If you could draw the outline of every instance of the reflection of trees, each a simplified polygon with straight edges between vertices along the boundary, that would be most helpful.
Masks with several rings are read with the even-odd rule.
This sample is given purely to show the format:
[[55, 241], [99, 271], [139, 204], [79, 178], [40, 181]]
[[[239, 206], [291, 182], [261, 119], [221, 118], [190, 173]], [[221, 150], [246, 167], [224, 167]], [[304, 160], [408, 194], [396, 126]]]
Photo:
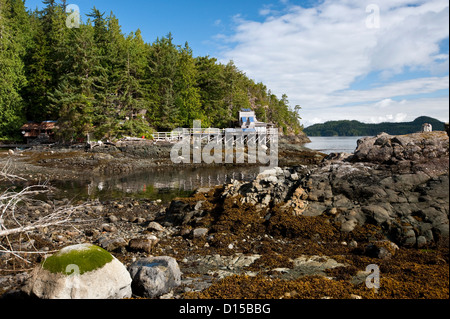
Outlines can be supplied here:
[[259, 172], [259, 168], [244, 168], [231, 172], [224, 169], [218, 169], [210, 168], [208, 169], [190, 169], [175, 171], [162, 171], [144, 172], [137, 174], [107, 179], [93, 180], [88, 184], [88, 195], [91, 196], [95, 193], [102, 193], [116, 191], [127, 193], [145, 193], [150, 191], [167, 190], [173, 190], [192, 191], [201, 187], [211, 187], [231, 182], [231, 180], [238, 180], [249, 181], [255, 178]]

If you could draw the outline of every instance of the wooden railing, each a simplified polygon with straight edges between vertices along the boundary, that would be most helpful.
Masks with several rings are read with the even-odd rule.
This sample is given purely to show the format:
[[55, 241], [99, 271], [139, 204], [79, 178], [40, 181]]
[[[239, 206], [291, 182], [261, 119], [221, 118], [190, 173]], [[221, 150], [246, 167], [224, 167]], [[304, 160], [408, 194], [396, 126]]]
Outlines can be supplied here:
[[264, 129], [258, 128], [252, 130], [248, 129], [247, 130], [235, 129], [225, 129], [209, 128], [199, 129], [187, 128], [189, 129], [177, 130], [169, 132], [156, 132], [152, 134], [153, 140], [156, 141], [169, 141], [167, 142], [177, 141], [181, 140], [185, 133], [186, 134], [192, 136], [200, 136], [200, 138], [209, 141], [218, 136], [220, 142], [227, 136], [241, 136], [244, 131], [244, 137], [247, 137], [249, 139], [254, 139], [257, 143], [261, 137], [268, 140], [277, 134], [278, 130], [275, 128]]

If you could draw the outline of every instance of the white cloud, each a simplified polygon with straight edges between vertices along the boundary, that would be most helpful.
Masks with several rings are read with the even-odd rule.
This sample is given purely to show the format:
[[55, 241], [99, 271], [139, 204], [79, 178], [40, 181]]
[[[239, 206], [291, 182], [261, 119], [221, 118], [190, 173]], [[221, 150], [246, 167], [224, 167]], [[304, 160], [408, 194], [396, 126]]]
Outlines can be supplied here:
[[375, 103], [375, 106], [381, 108], [386, 108], [392, 105], [395, 102], [392, 99], [388, 98], [389, 99], [384, 99], [380, 101]]
[[439, 55], [439, 49], [438, 42], [449, 36], [449, 12], [448, 1], [430, 1], [422, 4], [416, 7], [403, 7], [380, 13], [380, 18], [383, 28], [377, 38], [377, 44], [373, 49], [371, 53], [371, 68], [375, 70], [390, 70], [400, 73], [404, 67], [429, 68], [442, 58], [448, 60], [448, 56], [446, 57]]
[[384, 86], [374, 88], [366, 90], [348, 90], [327, 96], [326, 106], [347, 104], [348, 103], [365, 102], [381, 100], [386, 101], [392, 101], [390, 98], [410, 95], [431, 93], [439, 90], [448, 89], [449, 85], [449, 79], [448, 75], [443, 77], [435, 77], [421, 78], [395, 82], [390, 83]]
[[[425, 98], [406, 100], [408, 99], [398, 100], [389, 100], [389, 106], [384, 108], [384, 102], [380, 101], [369, 103], [360, 103], [352, 105], [302, 109], [302, 122], [305, 127], [318, 123], [322, 123], [327, 121], [352, 119], [367, 123], [392, 122], [398, 122], [411, 121], [420, 116], [430, 116], [442, 121], [448, 121], [449, 100], [448, 97], [436, 97], [432, 98]], [[442, 110], [448, 110], [445, 112]]]
[[[376, 4], [379, 8], [380, 28], [367, 28], [366, 23], [369, 15], [366, 11], [366, 7], [374, 2], [370, 0], [365, 1], [355, 0], [337, 1], [327, 0], [310, 9], [294, 5], [288, 5], [284, 14], [271, 14], [269, 7], [263, 7], [260, 12], [265, 14], [265, 21], [260, 22], [245, 20], [239, 16], [235, 17], [236, 28], [234, 34], [227, 39], [235, 45], [223, 53], [224, 60], [234, 60], [237, 66], [257, 81], [264, 82], [276, 95], [287, 94], [292, 105], [300, 104], [303, 108], [302, 118], [306, 121], [326, 118], [315, 114], [315, 110], [327, 110], [331, 117], [337, 111], [350, 111], [342, 115], [348, 119], [357, 117], [360, 111], [356, 106], [332, 108], [349, 104], [360, 106], [367, 121], [377, 118], [397, 120], [413, 113], [394, 109], [403, 107], [394, 98], [416, 94], [429, 94], [449, 87], [448, 69], [449, 53], [440, 52], [439, 43], [449, 35], [449, 5], [447, 0], [377, 0]], [[373, 72], [380, 72], [384, 77], [379, 79], [381, 84], [357, 90], [351, 88], [356, 79], [363, 78]], [[403, 77], [401, 81], [389, 82], [394, 75], [402, 75], [408, 70], [432, 72], [432, 77], [411, 78]], [[367, 105], [389, 109], [389, 113], [371, 116], [370, 112], [364, 112]], [[441, 103], [440, 108], [441, 116], [445, 106], [448, 114], [448, 102], [438, 99]], [[417, 103], [406, 100], [411, 107], [418, 107]]]

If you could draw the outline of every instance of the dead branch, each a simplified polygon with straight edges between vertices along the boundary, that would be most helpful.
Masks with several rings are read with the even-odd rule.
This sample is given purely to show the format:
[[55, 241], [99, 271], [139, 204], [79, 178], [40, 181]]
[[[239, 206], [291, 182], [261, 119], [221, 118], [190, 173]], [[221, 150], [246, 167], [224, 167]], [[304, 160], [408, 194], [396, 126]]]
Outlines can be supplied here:
[[11, 158], [8, 158], [5, 165], [4, 166], [0, 171], [0, 181], [5, 180], [11, 181], [18, 180], [26, 181], [26, 179], [16, 175], [12, 174], [13, 169], [14, 170], [13, 166], [13, 162]]
[[[86, 205], [72, 206], [70, 205], [58, 207], [52, 207], [43, 201], [36, 199], [36, 196], [48, 192], [51, 188], [44, 184], [38, 185], [28, 186], [19, 191], [15, 191], [8, 189], [0, 194], [0, 239], [4, 239], [3, 245], [0, 242], [0, 252], [6, 252], [28, 263], [28, 261], [19, 255], [27, 255], [34, 252], [30, 251], [15, 250], [9, 236], [19, 234], [25, 234], [35, 253], [43, 254], [47, 253], [39, 251], [35, 248], [29, 235], [29, 233], [40, 229], [52, 227], [72, 226], [75, 221], [73, 216], [75, 212], [79, 211]], [[34, 207], [39, 206], [44, 206], [48, 207], [50, 212], [34, 221], [31, 221], [25, 218], [28, 214], [28, 208], [30, 205]], [[11, 173], [12, 163], [8, 162], [1, 171], [0, 176], [9, 180], [16, 179], [23, 179]]]
[[[32, 231], [42, 228], [44, 228], [52, 226], [56, 226], [69, 223], [71, 215], [77, 208], [77, 207], [73, 208], [68, 208], [60, 209], [51, 214], [50, 214], [27, 226], [22, 226], [11, 229], [0, 230], [0, 237], [21, 233]], [[3, 227], [5, 225], [0, 225]]]

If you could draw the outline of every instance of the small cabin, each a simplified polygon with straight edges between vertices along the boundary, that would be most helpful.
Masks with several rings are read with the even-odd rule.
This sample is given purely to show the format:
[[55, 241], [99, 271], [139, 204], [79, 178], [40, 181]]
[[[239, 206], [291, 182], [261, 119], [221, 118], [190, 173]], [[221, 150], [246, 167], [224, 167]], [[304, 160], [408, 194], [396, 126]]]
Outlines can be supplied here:
[[250, 109], [244, 109], [239, 112], [239, 127], [245, 130], [252, 129], [250, 130], [255, 130], [259, 132], [264, 132], [267, 128], [271, 128], [275, 125], [267, 123], [258, 121], [256, 117], [255, 112]]
[[45, 121], [41, 123], [28, 122], [30, 123], [24, 124], [21, 128], [21, 132], [28, 144], [38, 141], [41, 142], [48, 142], [53, 140], [54, 134], [53, 130], [56, 128], [56, 121]]
[[251, 128], [255, 128], [256, 120], [255, 112], [249, 109], [244, 109], [239, 112], [239, 123], [240, 127], [244, 129]]
[[422, 132], [432, 132], [432, 125], [428, 123], [424, 123], [422, 126]]

